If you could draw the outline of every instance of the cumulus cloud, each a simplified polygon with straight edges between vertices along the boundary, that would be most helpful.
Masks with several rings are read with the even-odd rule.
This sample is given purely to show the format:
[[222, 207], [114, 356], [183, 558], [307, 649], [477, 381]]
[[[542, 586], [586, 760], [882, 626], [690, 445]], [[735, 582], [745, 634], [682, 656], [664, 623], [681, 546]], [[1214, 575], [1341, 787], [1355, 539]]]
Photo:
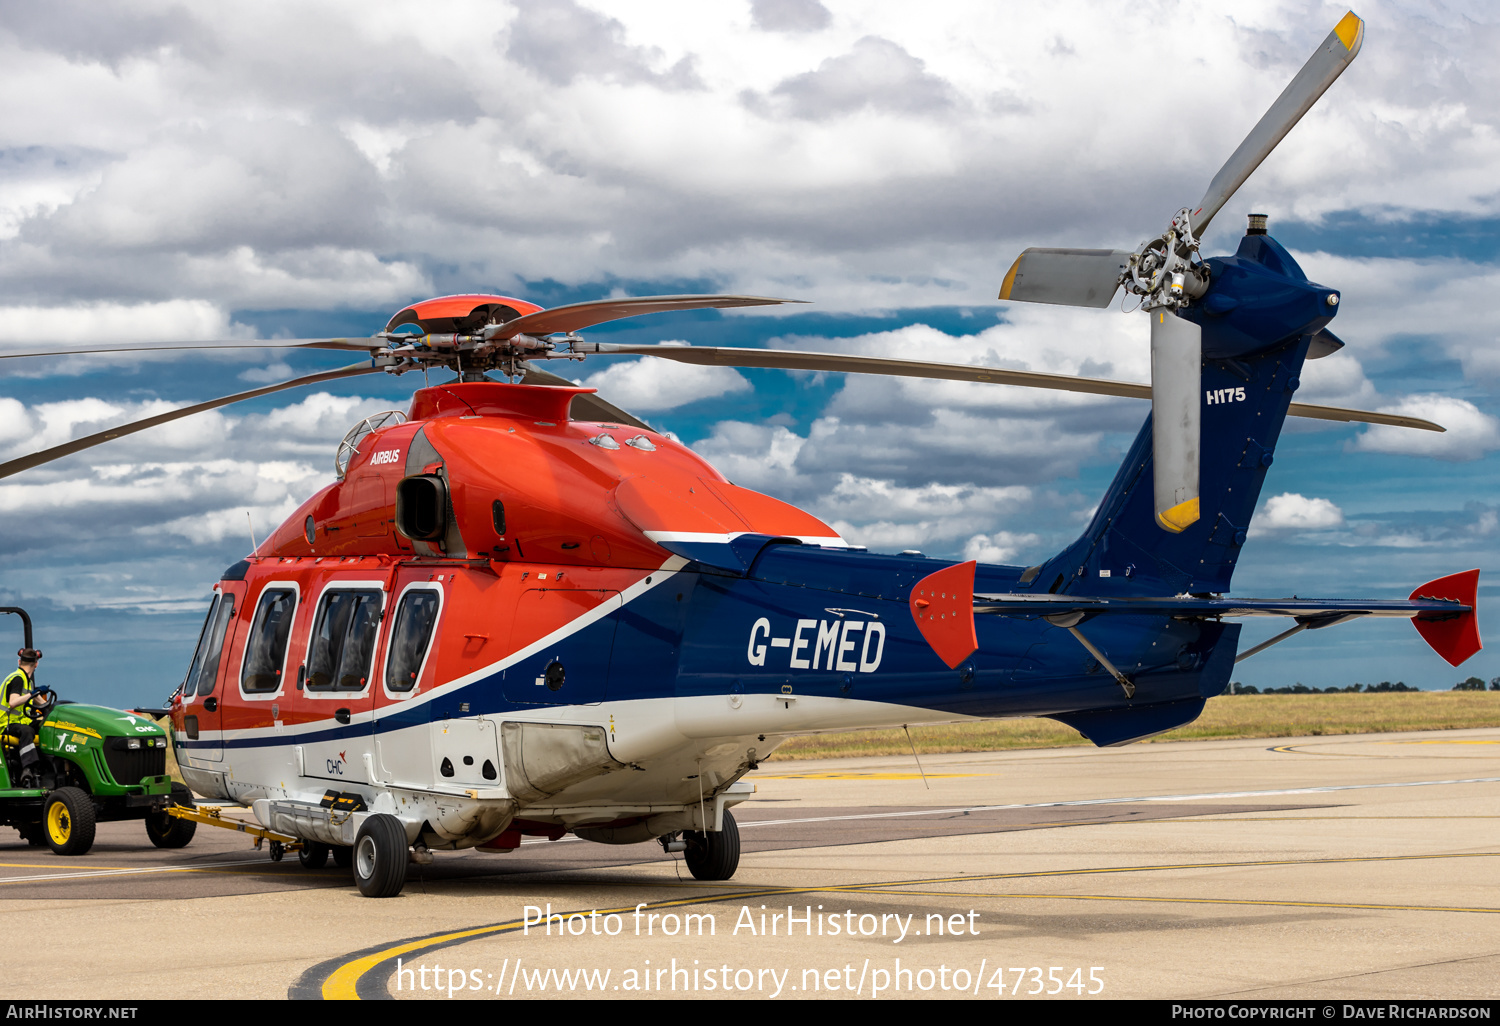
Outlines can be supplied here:
[[690, 365], [649, 358], [611, 363], [605, 369], [583, 379], [578, 383], [596, 389], [611, 402], [623, 409], [645, 413], [671, 409], [701, 400], [751, 390], [750, 382], [733, 368]]
[[1309, 498], [1297, 493], [1283, 493], [1266, 500], [1263, 510], [1252, 524], [1251, 535], [1262, 535], [1270, 532], [1323, 530], [1345, 526], [1343, 511], [1330, 500], [1322, 498]]
[[759, 30], [794, 33], [814, 32], [827, 28], [832, 22], [831, 11], [819, 0], [751, 0], [752, 25]]
[[695, 71], [693, 58], [688, 55], [661, 73], [652, 69], [662, 61], [662, 51], [656, 47], [627, 44], [625, 24], [570, 0], [518, 0], [516, 17], [510, 27], [506, 53], [510, 58], [552, 84], [565, 87], [578, 77], [593, 77], [627, 83], [643, 82], [670, 88], [701, 88], [702, 84]]
[[1442, 433], [1378, 425], [1370, 427], [1352, 443], [1354, 450], [1430, 457], [1459, 462], [1475, 460], [1500, 447], [1500, 420], [1479, 410], [1474, 404], [1465, 400], [1443, 395], [1411, 395], [1394, 404], [1380, 407], [1380, 412], [1424, 418], [1444, 426], [1447, 430]]
[[869, 35], [857, 41], [848, 53], [824, 60], [816, 70], [794, 76], [776, 85], [767, 97], [747, 92], [747, 105], [762, 112], [783, 112], [801, 120], [820, 121], [869, 109], [892, 114], [915, 116], [945, 111], [956, 103], [956, 93], [947, 81], [927, 71], [925, 63], [891, 40]]
[[999, 531], [989, 535], [977, 534], [969, 539], [964, 546], [963, 555], [965, 559], [971, 559], [983, 563], [1009, 563], [1015, 560], [1018, 555], [1034, 548], [1041, 540], [1040, 536], [1032, 533], [1017, 534], [1006, 531]]
[[48, 344], [114, 343], [177, 340], [253, 339], [254, 330], [235, 322], [216, 304], [203, 300], [176, 299], [161, 302], [128, 304], [103, 302], [71, 304], [63, 306], [0, 306], [0, 349], [24, 350]]

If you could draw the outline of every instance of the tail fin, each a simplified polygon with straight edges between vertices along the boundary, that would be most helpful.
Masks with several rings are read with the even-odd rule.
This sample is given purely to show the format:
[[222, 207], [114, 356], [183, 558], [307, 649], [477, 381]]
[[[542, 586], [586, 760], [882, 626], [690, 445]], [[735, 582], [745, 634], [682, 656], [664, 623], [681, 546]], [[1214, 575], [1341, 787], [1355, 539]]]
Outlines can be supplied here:
[[1205, 360], [1202, 377], [1205, 400], [1200, 477], [1201, 517], [1181, 533], [1168, 533], [1154, 522], [1152, 421], [1149, 415], [1084, 535], [1033, 575], [1033, 587], [1060, 594], [1087, 581], [1088, 594], [1162, 594], [1227, 592], [1303, 364], [1311, 337], [1305, 336], [1278, 349], [1233, 360]]
[[1023, 581], [1034, 589], [1056, 593], [1082, 589], [1087, 594], [1226, 593], [1311, 343], [1337, 309], [1337, 292], [1308, 281], [1288, 252], [1268, 236], [1257, 234], [1244, 237], [1235, 256], [1210, 259], [1213, 283], [1204, 299], [1180, 314], [1201, 325], [1203, 357], [1198, 519], [1178, 534], [1156, 524], [1153, 479], [1153, 422], [1147, 419], [1083, 537]]

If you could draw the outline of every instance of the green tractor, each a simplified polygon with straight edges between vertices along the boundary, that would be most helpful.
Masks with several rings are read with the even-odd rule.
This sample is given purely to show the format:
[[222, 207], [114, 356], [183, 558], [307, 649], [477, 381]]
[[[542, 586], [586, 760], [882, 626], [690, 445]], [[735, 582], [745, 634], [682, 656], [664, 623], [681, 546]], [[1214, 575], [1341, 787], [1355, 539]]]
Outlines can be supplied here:
[[[164, 730], [148, 717], [116, 709], [59, 701], [51, 688], [35, 687], [31, 699], [17, 710], [29, 717], [34, 731], [39, 761], [23, 774], [13, 736], [0, 737], [0, 824], [11, 826], [32, 846], [49, 845], [57, 855], [85, 855], [93, 845], [98, 822], [144, 819], [148, 838], [159, 848], [181, 848], [190, 842], [197, 827], [192, 820], [173, 817], [166, 810], [169, 804], [193, 807], [190, 791], [165, 773], [169, 740]], [[21, 608], [0, 606], [0, 612], [21, 616], [27, 649], [33, 648], [31, 619]]]

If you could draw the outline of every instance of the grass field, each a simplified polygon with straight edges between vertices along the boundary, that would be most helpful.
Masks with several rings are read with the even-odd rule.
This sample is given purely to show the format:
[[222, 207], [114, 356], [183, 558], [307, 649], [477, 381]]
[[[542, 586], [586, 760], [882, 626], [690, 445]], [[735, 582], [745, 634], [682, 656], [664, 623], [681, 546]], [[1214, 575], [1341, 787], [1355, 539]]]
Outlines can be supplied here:
[[[1351, 734], [1394, 731], [1433, 730], [1500, 726], [1500, 692], [1423, 692], [1221, 696], [1210, 700], [1197, 721], [1152, 740], [1189, 740]], [[919, 754], [1005, 750], [1091, 744], [1073, 729], [1050, 719], [1025, 718], [913, 727], [910, 734]], [[776, 750], [771, 760], [900, 755], [912, 751], [901, 729], [815, 735], [791, 739]]]

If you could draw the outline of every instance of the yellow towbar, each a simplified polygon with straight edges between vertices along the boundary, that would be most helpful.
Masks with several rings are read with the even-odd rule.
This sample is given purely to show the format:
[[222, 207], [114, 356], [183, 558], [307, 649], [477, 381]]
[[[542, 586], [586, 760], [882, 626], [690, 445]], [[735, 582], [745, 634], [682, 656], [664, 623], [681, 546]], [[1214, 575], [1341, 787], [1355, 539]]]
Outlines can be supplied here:
[[299, 839], [237, 820], [223, 817], [221, 806], [207, 806], [192, 808], [169, 804], [165, 810], [171, 816], [211, 826], [238, 831], [255, 837], [254, 849], [259, 850], [267, 839], [271, 842], [270, 854], [273, 861], [280, 861], [285, 851], [299, 851], [303, 844]]

